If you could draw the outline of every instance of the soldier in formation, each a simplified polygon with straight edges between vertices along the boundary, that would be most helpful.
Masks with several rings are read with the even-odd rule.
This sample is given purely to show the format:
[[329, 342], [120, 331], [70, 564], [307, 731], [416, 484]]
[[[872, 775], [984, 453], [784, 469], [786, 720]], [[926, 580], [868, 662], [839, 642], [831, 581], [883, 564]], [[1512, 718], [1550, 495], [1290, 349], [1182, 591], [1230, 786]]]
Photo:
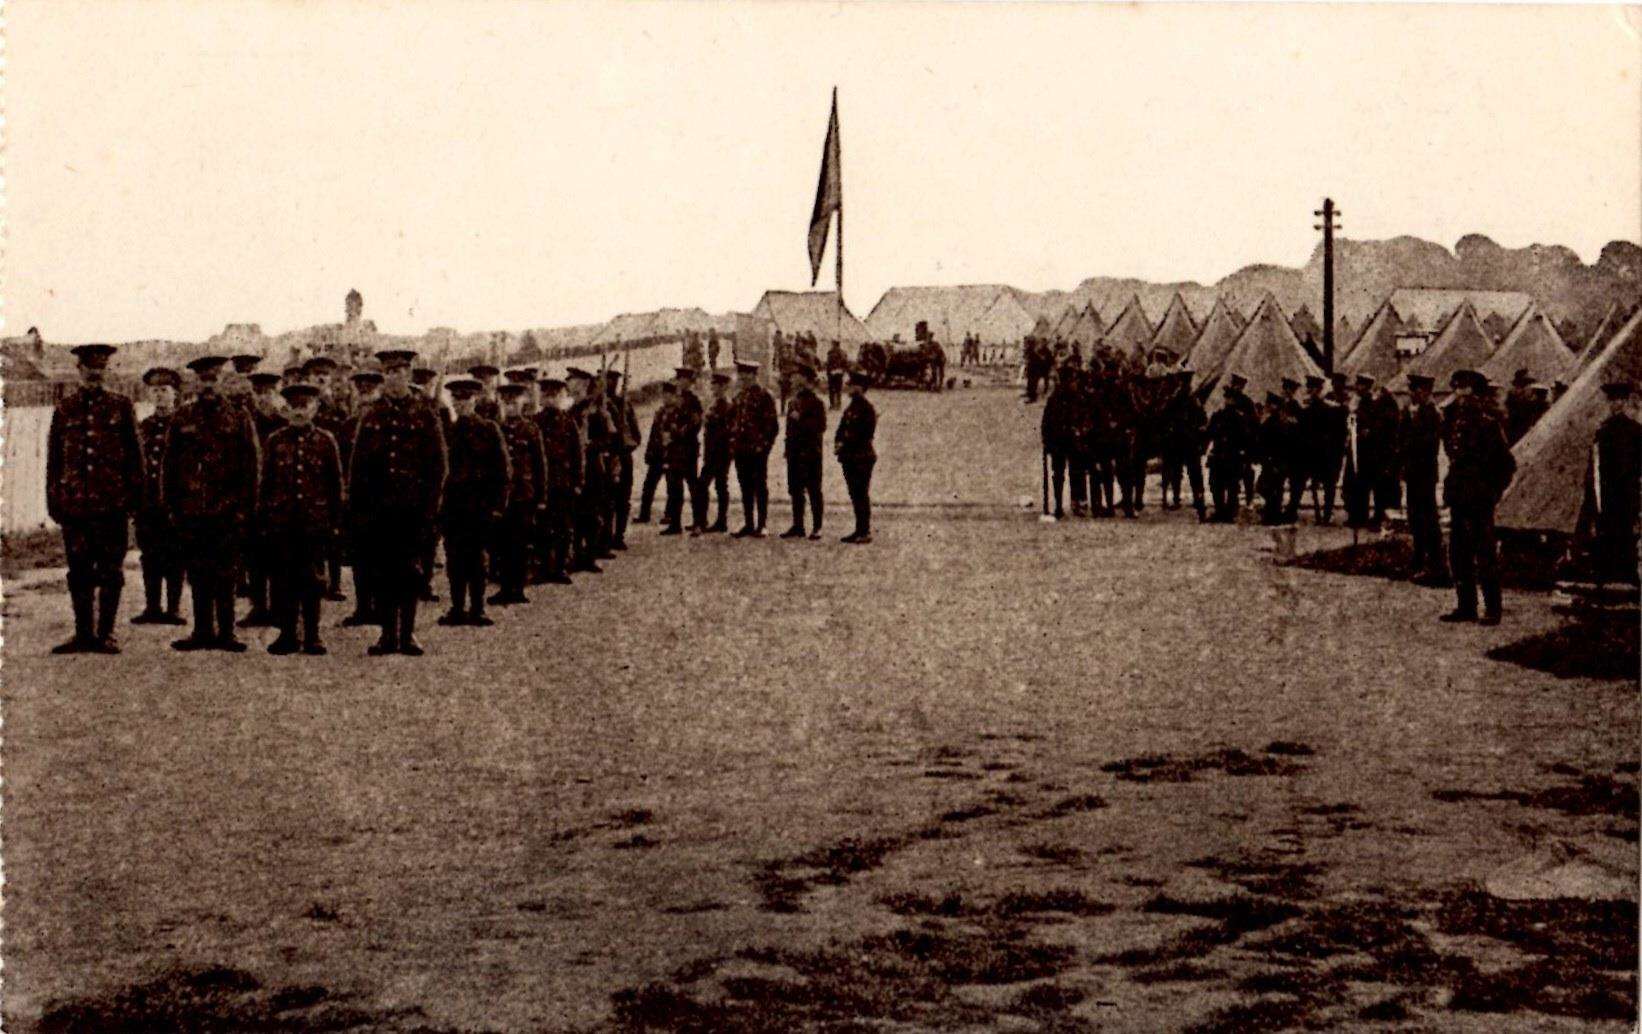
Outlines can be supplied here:
[[344, 480], [340, 450], [334, 435], [316, 424], [321, 392], [317, 386], [299, 381], [281, 389], [287, 408], [286, 421], [263, 441], [262, 472], [257, 514], [263, 553], [271, 580], [273, 621], [280, 633], [266, 649], [272, 655], [322, 655], [327, 652], [320, 635], [321, 608], [326, 582], [326, 562], [343, 516]]
[[[622, 376], [617, 370], [606, 370], [604, 388], [613, 431], [611, 459], [612, 520], [611, 549], [626, 550], [625, 533], [629, 521], [634, 475], [633, 454], [643, 441], [635, 411], [621, 392]], [[700, 366], [686, 364], [693, 372]]]
[[124, 581], [123, 565], [128, 546], [128, 520], [143, 496], [143, 456], [134, 409], [129, 399], [104, 389], [108, 361], [116, 350], [113, 346], [96, 344], [73, 348], [81, 385], [62, 399], [53, 412], [47, 443], [47, 511], [62, 530], [74, 624], [73, 637], [53, 649], [54, 654], [119, 652], [114, 628]]
[[[270, 604], [270, 584], [272, 560], [269, 543], [258, 512], [254, 514], [246, 533], [244, 564], [250, 610], [239, 622], [241, 628], [267, 627], [274, 624], [274, 614]], [[250, 402], [259, 450], [265, 453], [269, 437], [286, 425], [282, 396], [277, 392], [282, 376], [270, 372], [252, 371], [247, 378], [251, 388]]]
[[[511, 480], [509, 444], [497, 422], [477, 415], [475, 407], [482, 389], [478, 381], [466, 378], [451, 381], [446, 387], [456, 410], [446, 443], [448, 471], [442, 499], [441, 514], [450, 596], [449, 610], [437, 620], [443, 626], [490, 626], [493, 622], [484, 613], [487, 576], [485, 552], [508, 513]], [[533, 422], [521, 421], [530, 432], [536, 432]]]
[[805, 534], [806, 502], [813, 521], [808, 538], [819, 541], [824, 517], [822, 474], [823, 439], [827, 425], [827, 410], [814, 391], [817, 373], [812, 366], [800, 365], [797, 370], [797, 389], [787, 407], [784, 443], [788, 484], [793, 510], [793, 524], [780, 536], [784, 538], [803, 538]]
[[665, 432], [677, 400], [677, 387], [673, 379], [661, 383], [661, 395], [660, 404], [651, 419], [650, 433], [644, 445], [644, 457], [646, 465], [645, 477], [641, 488], [639, 512], [633, 522], [642, 524], [650, 522], [656, 493], [665, 476]]
[[[1499, 623], [1502, 605], [1494, 522], [1494, 510], [1515, 472], [1515, 462], [1508, 443], [1502, 414], [1485, 397], [1486, 380], [1474, 370], [1459, 370], [1450, 377], [1455, 396], [1444, 416], [1443, 441], [1449, 464], [1444, 486], [1444, 500], [1450, 511], [1450, 564], [1457, 597], [1457, 607], [1441, 619], [1448, 622], [1477, 622], [1491, 626]], [[1479, 617], [1476, 598], [1480, 587], [1484, 609]]]
[[666, 501], [661, 535], [682, 535], [684, 509], [687, 491], [692, 519], [689, 530], [699, 534], [696, 516], [705, 510], [698, 478], [700, 439], [704, 410], [693, 388], [696, 372], [691, 366], [681, 366], [675, 369], [675, 395], [663, 433], [663, 457], [666, 481]]
[[1179, 509], [1182, 504], [1181, 490], [1183, 472], [1192, 492], [1193, 505], [1201, 522], [1207, 518], [1202, 467], [1202, 457], [1207, 419], [1202, 403], [1191, 390], [1192, 372], [1189, 368], [1177, 368], [1172, 375], [1172, 390], [1165, 400], [1160, 417], [1160, 447], [1162, 455], [1163, 495], [1165, 509]]
[[1415, 583], [1434, 586], [1447, 584], [1448, 579], [1437, 500], [1438, 456], [1443, 441], [1443, 420], [1431, 398], [1434, 381], [1430, 376], [1412, 373], [1409, 377], [1410, 405], [1401, 423], [1402, 439], [1399, 450], [1406, 484], [1407, 519], [1413, 542], [1413, 555], [1408, 576]]
[[1088, 480], [1087, 459], [1092, 429], [1087, 396], [1083, 389], [1083, 371], [1068, 363], [1062, 369], [1046, 399], [1040, 423], [1042, 446], [1051, 464], [1054, 504], [1053, 514], [1057, 519], [1064, 516], [1065, 482], [1069, 472], [1071, 477], [1071, 506], [1073, 516], [1084, 516]]
[[1588, 545], [1597, 582], [1637, 583], [1638, 575], [1639, 500], [1642, 496], [1642, 427], [1630, 412], [1635, 387], [1630, 382], [1613, 382], [1602, 385], [1610, 411], [1596, 432], [1587, 461], [1585, 491], [1574, 540]]
[[[703, 418], [703, 453], [700, 477], [701, 493], [701, 509], [696, 515], [696, 523], [705, 533], [727, 533], [728, 489], [729, 474], [732, 463], [731, 426], [732, 408], [727, 391], [731, 376], [715, 371], [711, 376], [712, 401]], [[715, 516], [709, 524], [706, 513], [710, 491], [716, 499]]]
[[582, 455], [582, 477], [573, 520], [574, 535], [572, 572], [600, 573], [597, 561], [614, 557], [607, 547], [608, 452], [610, 447], [611, 425], [593, 374], [581, 368], [572, 367], [567, 370], [567, 382], [573, 402], [569, 411], [576, 424]]
[[[351, 559], [355, 608], [341, 623], [346, 627], [366, 626], [381, 623], [369, 563], [364, 560], [369, 547], [365, 540], [366, 530], [360, 513], [350, 508], [345, 516], [341, 536], [346, 542]], [[355, 398], [352, 416], [339, 443], [346, 462], [345, 471], [351, 473], [354, 447], [360, 422], [380, 397], [383, 375], [378, 370], [358, 370], [350, 376]]]
[[738, 389], [730, 412], [730, 445], [743, 505], [744, 524], [732, 537], [764, 537], [768, 508], [767, 462], [779, 428], [775, 402], [770, 393], [757, 383], [759, 364], [755, 361], [736, 359]]
[[574, 541], [574, 518], [583, 481], [584, 448], [577, 422], [565, 403], [566, 382], [556, 378], [544, 378], [540, 383], [544, 403], [535, 419], [543, 447], [543, 476], [542, 505], [536, 521], [537, 568], [540, 582], [550, 584], [570, 584], [569, 569]]
[[133, 624], [187, 624], [180, 612], [182, 591], [185, 577], [182, 554], [163, 500], [163, 455], [170, 425], [176, 409], [181, 377], [173, 368], [157, 367], [144, 372], [143, 380], [155, 411], [138, 425], [143, 461], [142, 488], [134, 522], [137, 544], [140, 551], [145, 603], [143, 610], [131, 620]]

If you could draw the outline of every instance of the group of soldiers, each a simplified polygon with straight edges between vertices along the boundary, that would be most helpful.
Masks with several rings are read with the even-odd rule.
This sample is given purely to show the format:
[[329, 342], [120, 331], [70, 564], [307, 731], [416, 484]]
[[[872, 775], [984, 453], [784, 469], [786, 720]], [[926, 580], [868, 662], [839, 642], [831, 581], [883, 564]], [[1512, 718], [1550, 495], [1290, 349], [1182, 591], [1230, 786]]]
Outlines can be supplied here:
[[[1042, 416], [1046, 510], [1052, 477], [1054, 517], [1064, 517], [1065, 481], [1070, 478], [1072, 516], [1133, 516], [1143, 508], [1148, 462], [1160, 460], [1164, 509], [1180, 509], [1183, 473], [1200, 521], [1235, 522], [1241, 502], [1261, 501], [1261, 521], [1267, 525], [1295, 524], [1308, 494], [1315, 522], [1332, 523], [1337, 491], [1342, 491], [1348, 527], [1379, 530], [1389, 510], [1404, 507], [1414, 546], [1409, 578], [1423, 585], [1454, 585], [1459, 602], [1448, 620], [1498, 623], [1501, 606], [1493, 511], [1516, 470], [1510, 444], [1545, 411], [1537, 391], [1522, 391], [1502, 407], [1495, 386], [1476, 370], [1459, 370], [1448, 385], [1453, 398], [1439, 410], [1432, 377], [1411, 375], [1407, 407], [1369, 375], [1283, 378], [1278, 392], [1251, 399], [1246, 378], [1232, 373], [1213, 388], [1223, 393], [1211, 417], [1208, 392], [1193, 389], [1193, 372], [1164, 355], [1146, 363], [1101, 347], [1086, 367], [1074, 350], [1046, 373], [1028, 364], [1028, 400], [1036, 389], [1034, 371], [1050, 385]], [[1442, 494], [1450, 515], [1450, 547], [1444, 551], [1438, 508], [1439, 451], [1448, 455]]]
[[[114, 345], [74, 348], [81, 384], [55, 407], [48, 440], [47, 505], [64, 538], [75, 633], [53, 653], [119, 653], [116, 629], [130, 526], [136, 526], [146, 603], [132, 623], [182, 625], [182, 586], [192, 590], [192, 629], [173, 649], [244, 652], [237, 628], [276, 626], [269, 653], [322, 655], [321, 602], [342, 600], [340, 568], [351, 561], [356, 609], [341, 623], [381, 627], [369, 655], [422, 655], [415, 633], [418, 604], [439, 601], [430, 583], [442, 538], [451, 599], [440, 625], [489, 627], [485, 607], [526, 603], [526, 585], [567, 583], [624, 550], [640, 427], [618, 371], [570, 368], [564, 380], [482, 363], [443, 385], [452, 406], [440, 403], [437, 371], [414, 366], [415, 352], [379, 351], [376, 367], [345, 372], [323, 355], [276, 373], [257, 370], [260, 356], [205, 356], [188, 363], [197, 387], [185, 402], [180, 371], [156, 366], [142, 376], [155, 412], [139, 423], [131, 400], [103, 387]], [[705, 411], [694, 393], [695, 367], [681, 366], [652, 431], [648, 460], [668, 477], [667, 533], [679, 533], [684, 490], [691, 492], [694, 534], [726, 530], [727, 469], [738, 471], [746, 520], [738, 537], [762, 537], [768, 507], [767, 460], [778, 431], [775, 402], [757, 382], [758, 363], [737, 361], [737, 395], [727, 398], [728, 375], [713, 373], [713, 407]], [[810, 499], [817, 533], [821, 522], [819, 456], [826, 411], [814, 394], [815, 369], [804, 365], [788, 419], [788, 465], [796, 496]], [[855, 542], [870, 541], [870, 478], [875, 415], [865, 398], [866, 378], [858, 376], [834, 445], [858, 503]], [[707, 523], [705, 487], [718, 487], [717, 520]], [[250, 597], [250, 612], [235, 621], [239, 595]], [[647, 520], [654, 484], [647, 486], [639, 520]], [[698, 467], [698, 434], [706, 430], [705, 463]]]

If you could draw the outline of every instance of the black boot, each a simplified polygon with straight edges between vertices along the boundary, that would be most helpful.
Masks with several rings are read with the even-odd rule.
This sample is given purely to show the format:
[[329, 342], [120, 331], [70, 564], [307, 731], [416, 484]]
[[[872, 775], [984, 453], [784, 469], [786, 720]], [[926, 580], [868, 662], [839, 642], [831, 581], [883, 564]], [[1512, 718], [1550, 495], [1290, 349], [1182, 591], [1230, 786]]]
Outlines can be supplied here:
[[75, 630], [71, 639], [53, 648], [51, 653], [59, 655], [87, 652], [92, 652], [95, 642], [92, 613], [93, 609], [92, 587], [75, 587], [70, 589], [71, 601]]
[[120, 651], [114, 628], [117, 617], [122, 590], [120, 585], [106, 585], [101, 588], [98, 603], [95, 636], [96, 643], [95, 652], [117, 655]]
[[268, 645], [267, 652], [274, 655], [289, 655], [298, 652], [301, 646], [296, 634], [296, 617], [295, 612], [287, 615], [282, 615], [280, 621], [280, 631], [275, 640]]
[[225, 592], [217, 598], [217, 629], [218, 635], [216, 648], [229, 653], [244, 653], [248, 647], [236, 637], [234, 617], [235, 607], [235, 598], [233, 594]]
[[165, 613], [161, 608], [161, 593], [163, 577], [156, 565], [145, 559], [142, 568], [145, 606], [143, 610], [131, 619], [132, 624], [156, 624], [165, 622]]
[[399, 652], [407, 656], [418, 657], [424, 655], [424, 650], [415, 638], [414, 632], [418, 600], [412, 596], [399, 611]]
[[201, 586], [195, 578], [190, 585], [193, 613], [193, 629], [189, 635], [172, 643], [172, 649], [187, 652], [213, 648], [216, 643], [215, 614], [215, 602], [208, 588]]
[[367, 653], [372, 656], [380, 656], [398, 654], [400, 645], [400, 624], [398, 618], [400, 607], [388, 598], [378, 597], [376, 605], [381, 616], [381, 634], [377, 642], [368, 648]]

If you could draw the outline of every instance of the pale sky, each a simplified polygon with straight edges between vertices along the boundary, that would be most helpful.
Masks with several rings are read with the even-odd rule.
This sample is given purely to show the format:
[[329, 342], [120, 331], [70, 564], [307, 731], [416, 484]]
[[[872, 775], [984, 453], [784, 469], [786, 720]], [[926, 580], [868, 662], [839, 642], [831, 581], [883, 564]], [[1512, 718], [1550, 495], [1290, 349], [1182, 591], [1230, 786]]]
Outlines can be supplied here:
[[1303, 263], [1317, 241], [1311, 213], [1326, 192], [1341, 205], [1346, 237], [1420, 236], [1451, 246], [1465, 232], [1483, 232], [1503, 244], [1566, 243], [1591, 262], [1608, 239], [1638, 239], [1642, 213], [1642, 61], [1635, 24], [1614, 7], [1535, 8], [1000, 4], [364, 2], [146, 3], [8, 0], [6, 18], [4, 332], [38, 324], [48, 340], [205, 338], [229, 322], [259, 322], [268, 333], [340, 319], [343, 293], [356, 286], [383, 331], [516, 329], [583, 322], [668, 304], [749, 310], [764, 289], [809, 287], [805, 240], [832, 85], [840, 87], [848, 303], [862, 317], [889, 285], [1005, 282], [1032, 289], [1066, 288], [1093, 274], [1212, 281], [1250, 262]]

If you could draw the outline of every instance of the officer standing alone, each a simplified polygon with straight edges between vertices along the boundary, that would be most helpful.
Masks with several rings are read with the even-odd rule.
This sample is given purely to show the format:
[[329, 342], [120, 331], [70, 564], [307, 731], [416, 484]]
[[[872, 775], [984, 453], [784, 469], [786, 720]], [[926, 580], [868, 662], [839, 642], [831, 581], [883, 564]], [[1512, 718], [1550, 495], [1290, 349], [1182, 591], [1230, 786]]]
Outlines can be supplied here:
[[876, 457], [874, 442], [877, 420], [877, 413], [865, 395], [871, 379], [865, 372], [857, 370], [850, 374], [850, 402], [841, 416], [834, 438], [834, 452], [841, 466], [854, 513], [855, 527], [841, 542], [853, 544], [867, 544], [871, 542], [871, 515], [870, 484]]

